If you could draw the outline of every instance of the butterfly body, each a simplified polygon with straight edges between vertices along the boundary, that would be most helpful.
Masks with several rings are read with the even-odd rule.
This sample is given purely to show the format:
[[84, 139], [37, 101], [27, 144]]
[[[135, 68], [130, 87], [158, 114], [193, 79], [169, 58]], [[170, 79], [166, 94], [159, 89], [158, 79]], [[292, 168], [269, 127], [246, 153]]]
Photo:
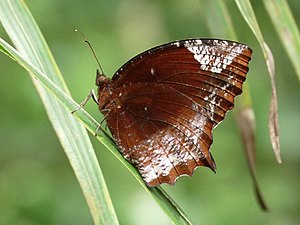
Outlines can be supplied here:
[[192, 175], [197, 166], [206, 166], [215, 171], [215, 163], [209, 151], [212, 140], [212, 129], [218, 125], [224, 118], [227, 111], [233, 107], [235, 96], [241, 93], [252, 51], [246, 45], [235, 42], [212, 39], [190, 39], [170, 43], [151, 49], [135, 57], [120, 68], [110, 80], [103, 75], [98, 74], [96, 80], [98, 88], [98, 101], [100, 111], [104, 114], [108, 126], [116, 143], [124, 157], [137, 168], [147, 185], [154, 186], [164, 183], [173, 184], [180, 175]]

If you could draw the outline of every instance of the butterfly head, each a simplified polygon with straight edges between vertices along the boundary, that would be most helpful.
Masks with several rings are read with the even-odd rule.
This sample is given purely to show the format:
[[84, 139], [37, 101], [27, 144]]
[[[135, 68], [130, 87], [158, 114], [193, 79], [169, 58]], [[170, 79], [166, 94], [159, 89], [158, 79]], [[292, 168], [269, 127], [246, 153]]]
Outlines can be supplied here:
[[96, 81], [95, 83], [97, 87], [98, 85], [98, 88], [101, 88], [106, 84], [110, 83], [111, 79], [110, 81], [110, 78], [108, 78], [97, 69], [96, 74]]

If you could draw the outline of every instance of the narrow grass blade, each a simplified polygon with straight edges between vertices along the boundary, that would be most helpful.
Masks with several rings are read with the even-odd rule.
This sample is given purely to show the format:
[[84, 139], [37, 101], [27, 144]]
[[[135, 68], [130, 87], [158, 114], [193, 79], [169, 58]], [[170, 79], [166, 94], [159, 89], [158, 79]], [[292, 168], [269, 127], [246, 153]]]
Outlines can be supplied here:
[[256, 156], [255, 143], [255, 128], [254, 113], [252, 109], [250, 108], [244, 108], [243, 110], [239, 112], [239, 115], [235, 117], [236, 120], [239, 128], [242, 140], [244, 144], [245, 154], [246, 152], [247, 163], [254, 190], [256, 195], [256, 198], [260, 206], [263, 211], [268, 211], [268, 207], [264, 199], [257, 180], [256, 171], [256, 164], [255, 160]]
[[[70, 113], [66, 108], [61, 105], [43, 86], [35, 77], [31, 71], [29, 71], [35, 86], [43, 102], [49, 117], [75, 173], [80, 184], [94, 220], [95, 224], [119, 224], [113, 208], [113, 207], [100, 167], [86, 131]], [[0, 16], [1, 22], [14, 44], [23, 56], [34, 65], [40, 71], [42, 71], [68, 94], [68, 90], [65, 84], [56, 64], [40, 31], [30, 13], [25, 5], [24, 1], [10, 0], [2, 0], [0, 3]]]
[[286, 0], [263, 0], [264, 4], [273, 23], [278, 35], [279, 36], [284, 47], [292, 63], [297, 75], [299, 80], [300, 80], [300, 36], [299, 30]]
[[278, 111], [277, 94], [275, 82], [275, 64], [273, 56], [271, 51], [265, 41], [261, 32], [254, 13], [253, 9], [249, 0], [235, 0], [236, 3], [241, 12], [242, 15], [256, 37], [260, 45], [263, 52], [270, 77], [271, 82], [272, 92], [270, 104], [269, 119], [269, 125], [270, 139], [277, 161], [281, 164], [280, 147], [279, 134]]

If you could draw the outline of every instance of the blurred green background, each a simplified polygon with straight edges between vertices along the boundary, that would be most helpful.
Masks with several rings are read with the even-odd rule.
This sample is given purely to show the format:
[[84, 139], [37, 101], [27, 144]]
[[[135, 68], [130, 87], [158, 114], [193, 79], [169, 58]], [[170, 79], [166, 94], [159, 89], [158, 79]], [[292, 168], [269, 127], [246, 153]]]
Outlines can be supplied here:
[[[300, 97], [299, 81], [278, 37], [261, 2], [256, 0], [252, 2], [263, 33], [274, 55], [276, 66], [276, 79], [278, 91], [280, 128], [283, 164], [277, 164], [269, 141], [268, 126], [268, 113], [271, 90], [269, 78], [261, 51], [256, 40], [247, 26], [233, 1], [227, 1], [234, 24], [240, 41], [249, 45], [254, 51], [247, 82], [249, 83], [257, 124], [257, 170], [260, 186], [270, 209], [270, 213], [262, 213], [256, 202], [248, 172], [242, 145], [232, 112], [228, 114], [227, 118], [214, 132], [214, 143], [211, 149], [218, 166], [217, 175], [205, 168], [197, 169], [192, 178], [186, 177], [180, 178], [174, 187], [162, 185], [196, 224], [300, 224], [300, 180], [299, 176], [300, 162], [299, 140], [300, 130]], [[81, 30], [89, 39], [98, 55], [105, 73], [110, 76], [125, 62], [140, 52], [157, 45], [174, 40], [195, 37], [211, 37], [206, 21], [214, 18], [204, 18], [201, 2], [196, 0], [184, 1], [119, 0], [111, 1], [39, 1], [27, 0], [27, 4], [40, 27], [61, 70], [74, 99], [81, 102], [90, 90], [95, 87], [95, 72], [97, 65], [91, 53], [83, 43], [81, 36], [74, 32], [75, 27]], [[93, 224], [87, 205], [70, 165], [47, 117], [46, 113], [29, 76], [23, 69], [4, 55], [0, 53], [0, 147], [0, 224], [20, 224], [24, 225], [47, 224]], [[170, 224], [168, 219], [152, 199], [114, 156], [91, 135], [120, 223], [133, 225], [162, 224]], [[300, 4], [295, 1], [288, 1], [299, 25]], [[92, 102], [87, 104], [86, 109], [96, 118], [100, 118], [97, 106]], [[0, 34], [4, 39], [9, 40], [1, 26]]]

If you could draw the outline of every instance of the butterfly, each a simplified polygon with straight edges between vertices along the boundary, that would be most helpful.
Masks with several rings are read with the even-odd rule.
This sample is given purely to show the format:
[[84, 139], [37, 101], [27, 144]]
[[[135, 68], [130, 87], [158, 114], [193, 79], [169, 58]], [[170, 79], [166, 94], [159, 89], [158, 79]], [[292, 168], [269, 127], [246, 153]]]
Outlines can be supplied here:
[[127, 62], [115, 73], [111, 79], [107, 77], [101, 72], [97, 71], [96, 82], [98, 89], [98, 96], [93, 96], [99, 107], [100, 112], [104, 115], [107, 125], [122, 155], [138, 170], [146, 184], [151, 187], [165, 183], [173, 185], [179, 176], [186, 175], [191, 176], [197, 166], [205, 166], [215, 171], [216, 165], [210, 151], [210, 147], [213, 141], [212, 131], [224, 118], [227, 111], [233, 108], [235, 97], [242, 93], [242, 85], [245, 80], [252, 51], [247, 45], [232, 41], [213, 39], [200, 39], [196, 38], [171, 42], [148, 50], [138, 55]]

